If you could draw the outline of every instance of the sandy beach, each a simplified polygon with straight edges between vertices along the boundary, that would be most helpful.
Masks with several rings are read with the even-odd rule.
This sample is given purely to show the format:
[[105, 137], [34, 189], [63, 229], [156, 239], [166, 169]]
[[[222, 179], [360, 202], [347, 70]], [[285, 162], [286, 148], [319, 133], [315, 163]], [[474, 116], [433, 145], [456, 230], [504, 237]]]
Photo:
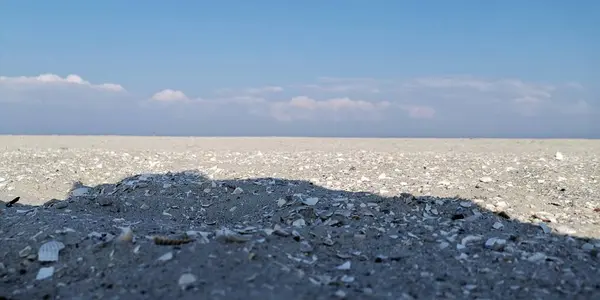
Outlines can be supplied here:
[[[0, 277], [0, 299], [305, 299], [600, 299], [600, 140], [410, 139], [258, 138], [213, 138], [93, 136], [0, 136]], [[51, 245], [59, 256], [46, 261], [41, 261]]]

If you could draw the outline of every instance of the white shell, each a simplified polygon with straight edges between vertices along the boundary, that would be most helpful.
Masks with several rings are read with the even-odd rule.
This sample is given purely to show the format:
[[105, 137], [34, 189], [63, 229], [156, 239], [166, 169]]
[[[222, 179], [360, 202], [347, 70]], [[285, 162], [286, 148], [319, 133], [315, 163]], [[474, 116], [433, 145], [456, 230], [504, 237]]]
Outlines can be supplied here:
[[53, 276], [54, 271], [54, 267], [50, 266], [52, 267], [46, 267], [40, 268], [36, 277], [36, 280], [42, 280]]
[[133, 232], [131, 228], [129, 227], [121, 227], [120, 229], [122, 230], [121, 234], [117, 237], [117, 241], [122, 242], [132, 242], [133, 240]]
[[59, 253], [59, 251], [65, 248], [65, 245], [61, 242], [56, 241], [52, 240], [43, 244], [39, 249], [38, 254], [38, 260], [43, 262], [52, 261], [58, 261]]

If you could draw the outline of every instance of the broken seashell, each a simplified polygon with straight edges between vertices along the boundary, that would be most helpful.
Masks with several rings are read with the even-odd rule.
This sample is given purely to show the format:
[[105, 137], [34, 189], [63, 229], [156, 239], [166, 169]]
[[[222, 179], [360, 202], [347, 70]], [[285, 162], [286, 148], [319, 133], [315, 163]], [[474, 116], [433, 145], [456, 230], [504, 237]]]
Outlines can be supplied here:
[[351, 267], [351, 263], [350, 261], [346, 261], [346, 262], [336, 267], [336, 269], [341, 270], [349, 270]]
[[217, 239], [223, 242], [245, 242], [250, 240], [250, 238], [237, 233], [225, 227], [223, 227], [223, 228], [216, 231], [216, 239]]
[[32, 249], [31, 246], [26, 246], [26, 247], [19, 251], [19, 256], [22, 258], [27, 257], [30, 253]]
[[310, 198], [302, 199], [301, 198], [301, 202], [306, 205], [311, 206], [313, 206], [317, 204], [319, 200], [319, 198], [317, 197], [308, 197]]
[[182, 290], [185, 290], [193, 286], [193, 285], [197, 280], [196, 276], [190, 273], [186, 273], [181, 275], [178, 281], [178, 284]]
[[54, 271], [54, 267], [52, 266], [50, 267], [44, 267], [40, 268], [36, 276], [36, 280], [42, 280], [53, 276]]
[[171, 260], [173, 257], [173, 252], [168, 252], [164, 254], [157, 259], [159, 261], [163, 262]]
[[43, 244], [39, 249], [38, 254], [38, 260], [43, 262], [52, 261], [58, 261], [59, 254], [60, 250], [64, 249], [65, 245], [61, 242], [56, 241], [52, 240]]
[[117, 237], [117, 241], [120, 242], [132, 242], [134, 237], [132, 229], [129, 227], [120, 227], [121, 231], [122, 230], [121, 234]]

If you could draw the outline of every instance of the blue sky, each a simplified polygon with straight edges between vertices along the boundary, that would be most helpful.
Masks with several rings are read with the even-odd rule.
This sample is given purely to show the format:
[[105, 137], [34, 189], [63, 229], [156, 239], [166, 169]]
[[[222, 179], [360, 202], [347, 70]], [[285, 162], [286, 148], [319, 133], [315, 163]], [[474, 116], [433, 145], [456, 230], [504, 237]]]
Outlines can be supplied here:
[[359, 1], [355, 0], [257, 1], [59, 1], [5, 0], [0, 5], [0, 133], [232, 135], [442, 136], [539, 137], [600, 137], [600, 70], [600, 1], [465, 1]]

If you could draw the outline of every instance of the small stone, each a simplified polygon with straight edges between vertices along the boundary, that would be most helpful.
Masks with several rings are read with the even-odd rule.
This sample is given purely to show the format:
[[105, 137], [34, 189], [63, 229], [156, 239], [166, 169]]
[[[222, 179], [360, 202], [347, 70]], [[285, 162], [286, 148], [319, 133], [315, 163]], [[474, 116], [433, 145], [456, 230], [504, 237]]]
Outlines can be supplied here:
[[242, 188], [238, 187], [236, 187], [232, 193], [232, 194], [236, 195], [241, 194], [245, 191]]
[[107, 197], [102, 197], [98, 199], [97, 198], [97, 203], [101, 206], [108, 206], [112, 205], [113, 202], [111, 198]]
[[496, 222], [491, 226], [495, 229], [500, 229], [504, 227], [504, 225], [500, 222]]
[[150, 208], [147, 204], [143, 203], [140, 207], [140, 209], [144, 210], [148, 210]]

